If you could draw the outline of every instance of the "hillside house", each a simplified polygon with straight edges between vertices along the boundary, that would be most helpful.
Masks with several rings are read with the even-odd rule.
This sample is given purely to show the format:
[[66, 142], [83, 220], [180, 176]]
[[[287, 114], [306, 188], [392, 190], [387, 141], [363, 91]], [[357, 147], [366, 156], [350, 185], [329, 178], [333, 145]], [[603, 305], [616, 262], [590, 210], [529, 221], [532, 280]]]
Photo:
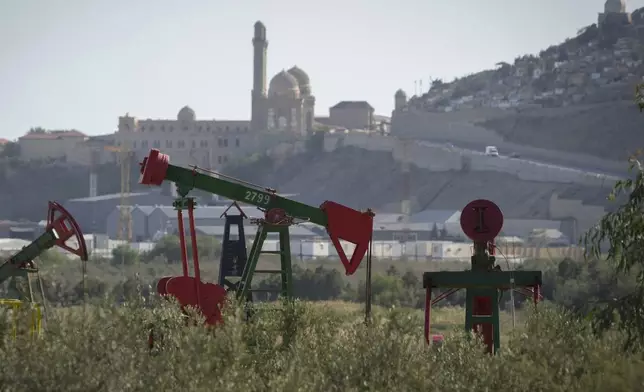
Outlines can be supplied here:
[[76, 148], [78, 144], [84, 141], [88, 138], [84, 133], [73, 130], [68, 131], [29, 132], [18, 139], [18, 143], [20, 147], [20, 153], [21, 159], [26, 160], [57, 159], [61, 159], [65, 158]]

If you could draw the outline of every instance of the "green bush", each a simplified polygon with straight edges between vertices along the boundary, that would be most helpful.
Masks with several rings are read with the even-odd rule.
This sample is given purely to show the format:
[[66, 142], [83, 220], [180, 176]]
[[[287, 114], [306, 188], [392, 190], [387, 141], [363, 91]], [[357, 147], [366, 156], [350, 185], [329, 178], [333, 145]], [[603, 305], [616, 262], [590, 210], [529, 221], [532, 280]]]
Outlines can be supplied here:
[[[0, 385], [6, 391], [166, 391], [173, 390], [194, 391], [451, 391], [623, 391], [638, 390], [644, 381], [644, 364], [641, 359], [620, 350], [621, 336], [618, 332], [603, 338], [594, 337], [587, 323], [557, 309], [541, 308], [537, 317], [528, 320], [525, 333], [511, 334], [500, 356], [492, 357], [485, 355], [479, 342], [457, 334], [449, 337], [442, 348], [428, 349], [422, 341], [422, 317], [418, 314], [395, 309], [381, 311], [370, 326], [331, 309], [303, 303], [278, 305], [259, 313], [252, 322], [244, 322], [239, 311], [231, 305], [226, 312], [224, 325], [213, 330], [201, 327], [186, 327], [180, 313], [170, 304], [157, 304], [151, 309], [138, 301], [119, 307], [107, 305], [58, 311], [55, 317], [49, 320], [46, 333], [39, 339], [6, 339], [0, 350], [4, 362], [0, 372]], [[150, 324], [164, 332], [163, 341], [151, 352], [146, 345]]]

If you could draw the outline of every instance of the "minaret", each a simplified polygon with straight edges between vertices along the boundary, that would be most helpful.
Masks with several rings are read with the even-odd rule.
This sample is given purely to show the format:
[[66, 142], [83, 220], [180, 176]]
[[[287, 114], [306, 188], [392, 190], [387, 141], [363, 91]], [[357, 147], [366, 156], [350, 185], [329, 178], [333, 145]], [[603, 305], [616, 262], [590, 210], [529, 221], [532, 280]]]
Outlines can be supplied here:
[[255, 131], [267, 129], [267, 117], [266, 100], [267, 96], [266, 87], [266, 82], [267, 50], [268, 42], [266, 38], [266, 29], [261, 21], [257, 21], [254, 26], [254, 36], [252, 41], [253, 45], [253, 84], [252, 97], [251, 120], [251, 130]]

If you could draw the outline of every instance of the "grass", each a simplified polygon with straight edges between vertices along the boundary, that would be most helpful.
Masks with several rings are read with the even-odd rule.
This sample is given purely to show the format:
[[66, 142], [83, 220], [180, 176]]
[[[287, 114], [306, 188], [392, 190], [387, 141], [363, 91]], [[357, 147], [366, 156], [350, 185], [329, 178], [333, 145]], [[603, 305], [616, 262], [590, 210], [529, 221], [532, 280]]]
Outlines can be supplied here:
[[[340, 302], [296, 303], [291, 305], [275, 304], [271, 312], [262, 312], [251, 322], [244, 322], [235, 307], [228, 307], [224, 325], [214, 329], [185, 326], [177, 309], [163, 301], [146, 307], [138, 300], [122, 306], [105, 304], [53, 310], [46, 332], [40, 339], [5, 339], [0, 349], [4, 364], [0, 369], [0, 390], [5, 391], [195, 391], [467, 391], [638, 391], [644, 383], [644, 364], [639, 356], [623, 353], [619, 333], [604, 337], [593, 336], [584, 323], [547, 306], [541, 308], [538, 322], [529, 311], [520, 312], [523, 326], [520, 330], [507, 330], [502, 354], [493, 358], [484, 355], [476, 341], [456, 331], [461, 328], [463, 311], [457, 308], [437, 309], [434, 314], [436, 323], [451, 332], [442, 348], [428, 349], [422, 340], [422, 314], [419, 310], [375, 307], [373, 323], [367, 327], [363, 322], [362, 305]], [[160, 350], [149, 352], [145, 341], [150, 323], [166, 332]]]

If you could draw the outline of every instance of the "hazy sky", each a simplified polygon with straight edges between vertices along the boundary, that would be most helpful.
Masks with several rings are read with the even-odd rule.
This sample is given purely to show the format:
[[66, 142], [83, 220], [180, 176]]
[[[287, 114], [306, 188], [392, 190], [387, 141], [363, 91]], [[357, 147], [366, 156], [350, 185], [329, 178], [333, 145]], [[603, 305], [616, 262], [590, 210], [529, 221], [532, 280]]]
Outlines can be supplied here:
[[[423, 79], [426, 87], [430, 76], [448, 79], [492, 67], [499, 61], [511, 61], [520, 54], [534, 53], [575, 34], [579, 28], [595, 22], [605, 0], [406, 0], [386, 1], [350, 0], [185, 0], [0, 0], [0, 137], [16, 138], [35, 125], [51, 129], [75, 128], [90, 134], [108, 133], [115, 129], [118, 116], [127, 112], [139, 118], [174, 118], [181, 106], [190, 105], [201, 119], [249, 119], [250, 107], [253, 23], [258, 19], [266, 23], [268, 39], [268, 77], [297, 64], [309, 74], [317, 101], [316, 115], [327, 115], [329, 107], [341, 100], [368, 100], [379, 114], [389, 115], [393, 105], [393, 94], [399, 87], [413, 95], [415, 79]], [[628, 11], [644, 6], [644, 0], [630, 0]]]

